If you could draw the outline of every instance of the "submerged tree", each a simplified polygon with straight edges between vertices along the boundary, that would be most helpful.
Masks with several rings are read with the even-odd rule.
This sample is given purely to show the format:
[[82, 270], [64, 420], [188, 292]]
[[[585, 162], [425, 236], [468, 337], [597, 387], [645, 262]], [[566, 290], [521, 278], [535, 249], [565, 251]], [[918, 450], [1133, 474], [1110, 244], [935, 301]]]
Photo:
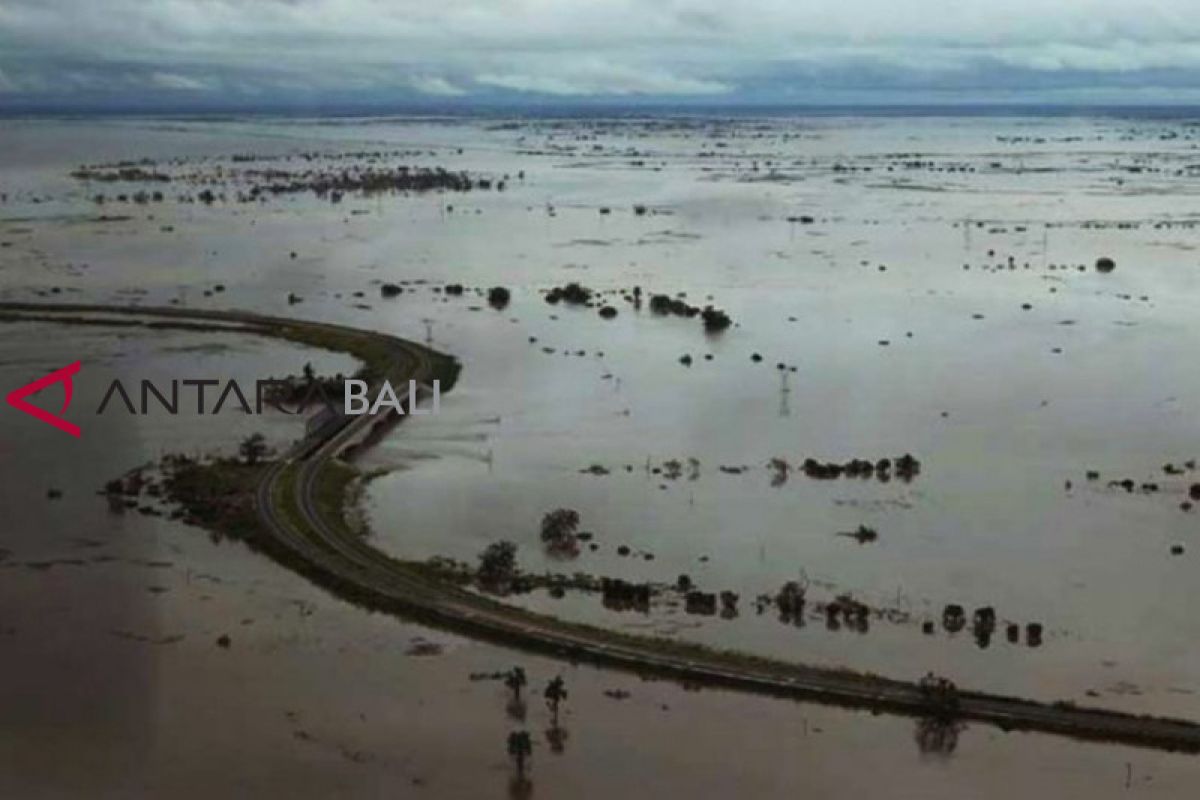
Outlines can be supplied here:
[[488, 545], [479, 557], [480, 563], [477, 574], [481, 583], [494, 588], [507, 583], [512, 580], [516, 570], [516, 559], [517, 545], [511, 542], [502, 540]]
[[557, 728], [558, 722], [560, 704], [567, 698], [567, 692], [565, 688], [565, 682], [561, 676], [557, 676], [549, 682], [544, 691], [544, 697], [552, 714], [554, 725]]
[[509, 290], [503, 287], [492, 287], [488, 293], [488, 301], [491, 306], [498, 310], [505, 308], [509, 304], [511, 296]]
[[504, 680], [505, 686], [512, 691], [514, 701], [520, 701], [522, 689], [527, 683], [527, 678], [524, 669], [519, 666], [514, 666], [506, 675]]
[[571, 509], [559, 508], [544, 514], [541, 524], [541, 539], [548, 551], [554, 554], [563, 555], [572, 555], [578, 553], [578, 540], [577, 531], [580, 521], [580, 517], [577, 511]]

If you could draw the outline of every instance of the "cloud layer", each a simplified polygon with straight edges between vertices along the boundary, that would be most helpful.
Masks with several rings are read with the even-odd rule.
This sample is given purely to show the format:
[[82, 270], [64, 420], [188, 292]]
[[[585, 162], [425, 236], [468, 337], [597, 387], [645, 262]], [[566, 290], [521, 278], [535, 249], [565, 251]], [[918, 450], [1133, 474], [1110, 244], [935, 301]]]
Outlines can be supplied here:
[[1192, 102], [1200, 85], [1200, 19], [1191, 0], [1056, 0], [958, 0], [739, 0], [239, 0], [0, 0], [0, 105], [20, 99], [246, 103], [344, 97], [385, 102], [538, 99], [653, 98], [687, 102], [903, 102], [1039, 100], [1114, 102]]

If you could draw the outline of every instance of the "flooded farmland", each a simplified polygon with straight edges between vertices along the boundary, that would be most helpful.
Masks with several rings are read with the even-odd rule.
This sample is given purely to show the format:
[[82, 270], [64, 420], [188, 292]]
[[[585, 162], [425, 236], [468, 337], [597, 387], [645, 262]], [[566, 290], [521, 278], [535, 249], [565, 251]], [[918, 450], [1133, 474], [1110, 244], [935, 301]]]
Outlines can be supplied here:
[[[542, 580], [488, 597], [570, 622], [913, 682], [930, 671], [966, 689], [1136, 713], [1200, 720], [1200, 623], [1190, 608], [1200, 525], [1200, 379], [1194, 369], [1199, 128], [1186, 116], [694, 116], [6, 120], [0, 126], [0, 302], [235, 310], [350, 326], [417, 341], [459, 360], [462, 371], [433, 414], [406, 419], [355, 460], [362, 477], [351, 504], [371, 546], [402, 560], [451, 559], [473, 569], [489, 544], [512, 542], [519, 572], [647, 585], [644, 600]], [[651, 785], [671, 794], [780, 796], [803, 780], [822, 796], [872, 795], [901, 775], [914, 796], [990, 796], [1142, 793], [1172, 798], [1197, 779], [1196, 758], [964, 724], [931, 733], [920, 721], [655, 681], [486, 643], [350, 605], [231, 538], [137, 506], [113, 512], [105, 483], [171, 453], [236, 456], [245, 436], [261, 432], [276, 455], [304, 435], [303, 421], [283, 414], [93, 414], [113, 376], [177, 378], [353, 373], [351, 356], [231, 330], [130, 330], [29, 320], [5, 323], [0, 370], [7, 391], [79, 359], [72, 416], [85, 430], [77, 441], [6, 407], [0, 423], [7, 533], [0, 545], [4, 795], [206, 795], [283, 789], [301, 795], [501, 796], [512, 788], [503, 737], [522, 715], [533, 736], [533, 788], [544, 796], [609, 796]], [[561, 673], [570, 691], [559, 725], [543, 710], [542, 685]], [[527, 709], [513, 708], [501, 674], [519, 664], [530, 676]], [[561, 508], [566, 514], [569, 546], [553, 546], [545, 519]], [[734, 738], [757, 743], [735, 766], [720, 760]], [[854, 770], [864, 747], [887, 769]], [[799, 609], [779, 602], [789, 583], [804, 593]]]

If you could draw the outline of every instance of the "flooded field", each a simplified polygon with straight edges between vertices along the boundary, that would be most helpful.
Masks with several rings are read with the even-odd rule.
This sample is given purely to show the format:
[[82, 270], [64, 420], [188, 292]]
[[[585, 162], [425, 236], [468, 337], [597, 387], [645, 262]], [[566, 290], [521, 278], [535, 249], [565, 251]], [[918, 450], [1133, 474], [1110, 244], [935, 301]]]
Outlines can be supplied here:
[[[0, 127], [0, 300], [241, 309], [388, 331], [458, 357], [464, 370], [435, 415], [408, 419], [358, 464], [372, 476], [361, 502], [373, 545], [402, 558], [475, 560], [489, 543], [513, 541], [520, 569], [652, 583], [652, 600], [621, 611], [596, 592], [534, 590], [501, 598], [566, 619], [909, 680], [931, 671], [972, 689], [1200, 720], [1200, 622], [1190, 608], [1200, 525], [1200, 380], [1194, 362], [1200, 128], [1185, 119], [1098, 117], [688, 117], [684, 118], [5, 121]], [[680, 687], [519, 654], [366, 612], [338, 601], [246, 548], [162, 517], [110, 512], [100, 490], [109, 479], [170, 452], [234, 454], [241, 438], [258, 430], [279, 450], [304, 432], [292, 417], [89, 417], [113, 375], [239, 377], [353, 371], [350, 358], [245, 335], [215, 332], [136, 333], [19, 322], [0, 341], [2, 385], [13, 388], [77, 358], [84, 436], [76, 441], [10, 410], [0, 417], [3, 504], [11, 519], [0, 549], [2, 795], [144, 792], [196, 795], [284, 788], [297, 795], [502, 795], [512, 789], [503, 738], [513, 725], [501, 682], [469, 678], [523, 664], [529, 673], [534, 789], [545, 796], [791, 794], [796, 787], [847, 798], [902, 784], [912, 796], [1011, 796], [1118, 795], [1133, 787], [1169, 798], [1198, 777], [1195, 759], [974, 727], [930, 737], [912, 721]], [[561, 671], [570, 690], [561, 736], [546, 737], [541, 685]], [[544, 546], [542, 518], [559, 507], [578, 512], [580, 537], [567, 549]], [[715, 331], [656, 295], [723, 310], [733, 324]], [[808, 609], [782, 619], [775, 597], [789, 580], [806, 589]], [[851, 621], [825, 608], [863, 602], [870, 612]], [[687, 592], [736, 594], [711, 608]], [[864, 747], [887, 769], [854, 769]], [[78, 754], [78, 770], [55, 767], [64, 751]], [[729, 741], [756, 741], [730, 762]]]

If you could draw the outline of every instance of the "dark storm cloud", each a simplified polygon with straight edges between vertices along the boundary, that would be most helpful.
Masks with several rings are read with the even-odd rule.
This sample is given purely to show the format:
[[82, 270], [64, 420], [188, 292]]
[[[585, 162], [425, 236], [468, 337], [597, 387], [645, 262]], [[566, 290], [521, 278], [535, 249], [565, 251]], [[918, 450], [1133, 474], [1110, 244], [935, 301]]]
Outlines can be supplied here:
[[808, 102], [1023, 98], [1166, 102], [1191, 101], [1200, 71], [1200, 22], [1189, 0], [1133, 4], [1108, 0], [977, 2], [850, 0], [745, 0], [735, 3], [704, 0], [247, 0], [0, 0], [0, 103], [17, 98], [173, 99], [177, 103], [340, 95], [398, 99], [651, 97], [708, 101], [750, 100]]

